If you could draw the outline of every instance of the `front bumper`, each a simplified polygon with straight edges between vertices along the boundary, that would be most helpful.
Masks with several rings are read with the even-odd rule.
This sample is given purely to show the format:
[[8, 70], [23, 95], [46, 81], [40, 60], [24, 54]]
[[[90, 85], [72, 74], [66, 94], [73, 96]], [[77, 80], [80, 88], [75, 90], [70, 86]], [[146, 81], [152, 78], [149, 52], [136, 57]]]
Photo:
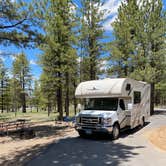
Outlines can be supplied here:
[[89, 133], [90, 130], [91, 132], [90, 131], [91, 134], [96, 133], [106, 133], [111, 134], [112, 132], [112, 126], [103, 126], [97, 127], [99, 126], [93, 127], [79, 125], [75, 125], [75, 129], [79, 132]]

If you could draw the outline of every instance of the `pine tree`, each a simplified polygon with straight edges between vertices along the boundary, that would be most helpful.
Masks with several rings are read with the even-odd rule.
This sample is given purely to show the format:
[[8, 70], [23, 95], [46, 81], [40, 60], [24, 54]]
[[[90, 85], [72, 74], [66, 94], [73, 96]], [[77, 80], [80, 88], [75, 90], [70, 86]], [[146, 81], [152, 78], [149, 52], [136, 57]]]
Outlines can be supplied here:
[[0, 23], [0, 44], [7, 45], [13, 44], [17, 46], [31, 46], [38, 41], [37, 38], [39, 38], [41, 36], [37, 28], [36, 29], [37, 26], [34, 20], [35, 20], [35, 16], [32, 15], [34, 9], [31, 4], [21, 0], [17, 1], [5, 0], [1, 0], [0, 3], [0, 16], [1, 14]]
[[136, 27], [137, 24], [134, 23], [137, 22], [140, 16], [139, 13], [138, 4], [137, 6], [136, 0], [132, 0], [134, 1], [129, 1], [127, 4], [123, 2], [122, 3], [118, 10], [118, 17], [114, 23], [113, 24], [115, 39], [111, 44], [110, 46], [111, 48], [111, 53], [110, 57], [112, 61], [113, 65], [113, 66], [110, 71], [110, 74], [113, 74], [118, 76], [119, 77], [126, 77], [132, 72], [133, 68], [132, 56], [133, 57], [134, 57], [135, 47]]
[[32, 96], [32, 102], [35, 107], [36, 107], [38, 113], [39, 109], [39, 108], [41, 100], [41, 88], [39, 82], [40, 81], [35, 80], [33, 93]]
[[136, 65], [135, 70], [131, 75], [132, 77], [145, 81], [151, 84], [151, 114], [153, 114], [154, 110], [154, 102], [155, 84], [159, 82], [163, 79], [163, 74], [166, 66], [165, 65], [165, 59], [166, 61], [165, 52], [165, 45], [166, 47], [165, 40], [166, 22], [165, 17], [162, 11], [162, 6], [163, 8], [162, 1], [160, 0], [155, 1], [157, 0], [148, 1], [142, 0], [143, 6], [142, 5], [140, 9], [141, 11], [141, 15], [142, 19], [143, 19], [141, 28], [138, 29], [138, 33], [139, 35], [137, 39], [139, 46], [137, 46], [137, 50], [139, 50], [137, 57], [137, 67]]
[[[101, 54], [103, 51], [103, 45], [101, 41], [104, 37], [103, 36], [102, 22], [103, 20], [103, 11], [100, 10], [101, 5], [102, 5], [100, 1], [98, 0], [82, 0], [81, 3], [82, 7], [80, 12], [81, 18], [80, 23], [81, 21], [80, 34], [80, 46], [81, 51], [80, 51], [82, 59], [81, 64], [81, 75], [83, 75], [81, 79], [86, 80], [93, 80], [97, 78], [98, 70], [98, 58], [99, 60]], [[88, 75], [87, 76], [87, 71], [89, 71]], [[85, 68], [86, 71], [84, 71]], [[84, 65], [85, 63], [85, 67]]]
[[50, 79], [50, 75], [49, 77], [48, 74], [42, 73], [41, 77], [40, 78], [40, 89], [41, 93], [40, 91], [41, 95], [40, 98], [42, 105], [41, 105], [43, 109], [44, 107], [45, 111], [47, 108], [48, 113], [48, 117], [52, 111], [53, 106], [57, 105], [56, 104], [56, 94], [55, 96], [56, 87]]
[[22, 107], [22, 112], [25, 113], [26, 113], [26, 97], [28, 94], [29, 85], [31, 81], [31, 77], [29, 63], [24, 53], [19, 54], [16, 58], [16, 59], [13, 63], [13, 69], [14, 81], [16, 78], [16, 82], [18, 81], [19, 83], [17, 88], [21, 88], [21, 92], [20, 96]]
[[0, 105], [1, 113], [3, 113], [5, 109], [6, 110], [8, 111], [10, 106], [9, 86], [9, 79], [7, 74], [7, 70], [4, 65], [3, 62], [0, 62]]
[[[59, 113], [59, 117], [61, 121], [63, 118], [63, 94], [65, 91], [65, 109], [68, 116], [69, 109], [68, 111], [69, 105], [69, 97], [70, 83], [69, 85], [70, 79], [71, 81], [70, 76], [73, 72], [73, 66], [76, 61], [76, 54], [73, 48], [74, 37], [73, 30], [74, 25], [73, 22], [73, 14], [71, 11], [71, 2], [70, 0], [66, 0], [62, 1], [59, 0], [55, 1], [49, 0], [43, 4], [43, 8], [39, 10], [44, 12], [44, 16], [42, 16], [45, 21], [45, 22], [42, 26], [45, 32], [45, 40], [44, 44], [40, 47], [43, 51], [44, 52], [41, 58], [41, 62], [43, 69], [43, 75], [47, 78], [47, 82], [45, 82], [48, 87], [51, 83], [52, 85], [52, 90], [55, 96], [56, 93], [57, 105], [57, 109]], [[47, 6], [47, 9], [44, 7]]]
[[[112, 44], [112, 53], [111, 57], [115, 64], [119, 68], [113, 68], [114, 73], [117, 73], [118, 76], [129, 76], [138, 80], [146, 81], [151, 84], [151, 115], [153, 112], [154, 102], [154, 91], [155, 83], [159, 82], [162, 79], [163, 75], [165, 56], [164, 54], [165, 50], [165, 31], [166, 26], [165, 17], [162, 12], [162, 4], [161, 0], [154, 0], [150, 1], [144, 0], [139, 1], [133, 0], [126, 3], [122, 3], [121, 7], [119, 8], [118, 17], [113, 25], [116, 39]], [[123, 73], [120, 72], [123, 71]]]

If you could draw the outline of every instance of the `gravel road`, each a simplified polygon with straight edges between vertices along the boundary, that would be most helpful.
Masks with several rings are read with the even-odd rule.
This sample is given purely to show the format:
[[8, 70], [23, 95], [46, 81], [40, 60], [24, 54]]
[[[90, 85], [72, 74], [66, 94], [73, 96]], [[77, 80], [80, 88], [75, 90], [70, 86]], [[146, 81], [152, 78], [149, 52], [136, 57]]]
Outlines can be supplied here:
[[45, 166], [105, 166], [107, 165], [118, 166], [166, 166], [166, 152], [159, 149], [152, 144], [150, 142], [146, 137], [146, 133], [155, 128], [162, 126], [166, 126], [166, 110], [160, 110], [156, 111], [154, 116], [150, 117], [149, 122], [144, 128], [140, 129], [135, 129], [135, 130], [122, 133], [120, 138], [118, 140], [114, 141], [107, 137], [105, 137], [93, 138], [95, 137], [83, 139], [78, 136], [77, 132], [72, 133], [70, 137], [63, 138], [56, 142], [52, 144], [38, 156], [26, 164], [28, 166], [38, 166], [36, 165]]

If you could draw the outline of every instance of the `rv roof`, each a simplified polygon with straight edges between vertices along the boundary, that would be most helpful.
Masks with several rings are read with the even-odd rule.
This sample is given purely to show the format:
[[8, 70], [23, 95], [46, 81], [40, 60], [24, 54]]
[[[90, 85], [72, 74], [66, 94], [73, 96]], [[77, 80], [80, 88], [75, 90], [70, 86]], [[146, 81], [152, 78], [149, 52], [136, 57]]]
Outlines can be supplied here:
[[75, 95], [79, 98], [85, 98], [102, 97], [116, 97], [120, 96], [127, 97], [128, 95], [128, 91], [126, 91], [126, 86], [127, 84], [131, 84], [131, 86], [135, 84], [143, 84], [143, 83], [127, 78], [105, 78], [107, 79], [98, 80], [88, 81], [80, 83], [76, 89]]

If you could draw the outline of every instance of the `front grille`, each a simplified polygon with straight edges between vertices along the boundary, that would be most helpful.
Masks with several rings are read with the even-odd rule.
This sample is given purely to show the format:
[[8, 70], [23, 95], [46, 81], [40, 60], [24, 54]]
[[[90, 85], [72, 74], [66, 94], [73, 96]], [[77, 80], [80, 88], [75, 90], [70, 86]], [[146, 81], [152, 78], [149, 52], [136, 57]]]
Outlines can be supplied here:
[[82, 125], [89, 126], [95, 126], [99, 124], [100, 124], [101, 120], [100, 119], [102, 118], [96, 117], [81, 117], [81, 119], [80, 120]]

